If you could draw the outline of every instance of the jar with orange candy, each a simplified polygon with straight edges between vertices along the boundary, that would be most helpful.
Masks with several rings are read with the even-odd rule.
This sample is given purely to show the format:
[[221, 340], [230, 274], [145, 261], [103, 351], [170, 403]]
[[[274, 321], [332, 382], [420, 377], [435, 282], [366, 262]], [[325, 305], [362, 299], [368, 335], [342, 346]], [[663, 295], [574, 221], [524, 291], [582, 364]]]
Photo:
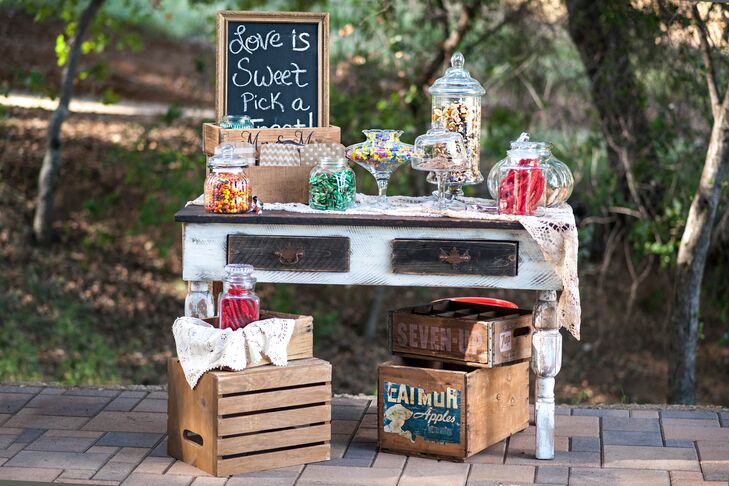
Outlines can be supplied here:
[[214, 155], [208, 159], [208, 165], [210, 172], [206, 178], [204, 190], [204, 207], [208, 212], [221, 213], [244, 213], [250, 211], [252, 206], [252, 193], [250, 184], [245, 172], [246, 167], [255, 163], [255, 150], [253, 146], [235, 146], [231, 144], [224, 144], [216, 147]]

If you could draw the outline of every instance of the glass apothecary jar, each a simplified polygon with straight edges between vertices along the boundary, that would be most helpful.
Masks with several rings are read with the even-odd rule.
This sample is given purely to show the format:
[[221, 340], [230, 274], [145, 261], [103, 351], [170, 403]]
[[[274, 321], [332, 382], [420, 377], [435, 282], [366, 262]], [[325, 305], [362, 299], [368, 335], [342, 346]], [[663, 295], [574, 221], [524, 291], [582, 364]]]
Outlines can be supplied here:
[[415, 153], [411, 163], [414, 170], [427, 171], [435, 174], [438, 184], [438, 196], [434, 208], [439, 209], [444, 209], [448, 206], [446, 198], [446, 174], [457, 174], [466, 171], [469, 167], [466, 147], [462, 137], [459, 133], [445, 130], [439, 121], [434, 121], [430, 130], [425, 134], [418, 136], [415, 141]]
[[255, 164], [255, 149], [251, 146], [237, 147], [231, 144], [224, 144], [216, 147], [214, 155], [208, 159], [208, 166], [210, 170], [206, 178], [204, 188], [204, 207], [208, 212], [221, 213], [245, 213], [251, 209], [252, 201], [252, 195], [250, 183], [245, 173], [245, 167]]
[[[574, 179], [571, 171], [565, 163], [557, 159], [552, 153], [552, 144], [547, 142], [529, 142], [529, 133], [522, 133], [518, 140], [511, 144], [512, 150], [524, 143], [534, 143], [533, 148], [538, 152], [539, 164], [542, 168], [545, 181], [545, 207], [553, 207], [558, 206], [566, 202], [572, 194], [574, 185]], [[499, 187], [500, 168], [509, 161], [505, 158], [495, 164], [489, 173], [487, 181], [488, 188], [492, 198], [498, 199]]]
[[539, 165], [541, 148], [539, 143], [524, 141], [518, 141], [511, 144], [512, 149], [507, 152], [507, 159], [498, 169], [498, 187], [497, 204], [499, 214], [505, 214], [527, 216], [542, 216], [546, 200], [545, 181], [543, 167]]
[[219, 297], [218, 307], [219, 311], [219, 325], [221, 329], [229, 328], [235, 330], [244, 327], [250, 323], [259, 320], [260, 301], [254, 291], [256, 280], [252, 275], [254, 270], [253, 266], [245, 264], [227, 264], [224, 269], [223, 290]]
[[[459, 52], [455, 52], [451, 58], [451, 66], [441, 78], [437, 79], [429, 89], [429, 93], [432, 97], [432, 121], [441, 123], [444, 128], [450, 131], [459, 133], [463, 138], [466, 145], [469, 163], [469, 167], [467, 171], [454, 173], [447, 175], [447, 184], [458, 192], [461, 186], [479, 184], [484, 180], [479, 168], [480, 156], [481, 115], [482, 97], [485, 93], [485, 89], [478, 81], [471, 77], [469, 72], [464, 67], [464, 56]], [[427, 180], [433, 184], [437, 181], [433, 174]]]
[[354, 204], [356, 189], [356, 180], [354, 171], [350, 168], [346, 158], [322, 158], [309, 174], [309, 206], [313, 209], [343, 211], [350, 207]]

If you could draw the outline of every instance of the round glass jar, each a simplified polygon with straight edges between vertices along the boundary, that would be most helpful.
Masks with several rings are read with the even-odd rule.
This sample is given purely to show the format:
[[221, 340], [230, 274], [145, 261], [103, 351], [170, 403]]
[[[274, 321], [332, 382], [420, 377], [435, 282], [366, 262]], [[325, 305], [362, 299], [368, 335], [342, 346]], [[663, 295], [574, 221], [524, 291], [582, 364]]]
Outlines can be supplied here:
[[350, 168], [346, 158], [322, 158], [309, 174], [309, 207], [320, 210], [328, 210], [343, 211], [352, 206], [355, 200], [356, 188], [356, 179], [354, 171]]
[[[538, 164], [542, 168], [545, 181], [545, 207], [554, 207], [565, 203], [571, 195], [574, 187], [574, 179], [571, 171], [565, 163], [557, 159], [551, 152], [552, 144], [547, 142], [528, 142], [529, 138], [528, 133], [523, 133], [518, 140], [511, 144], [512, 149], [517, 148], [520, 142], [534, 143], [533, 147], [537, 152], [539, 160]], [[498, 199], [500, 170], [502, 166], [508, 162], [508, 157], [496, 163], [490, 170], [487, 180], [488, 191], [494, 199]]]
[[220, 295], [218, 304], [219, 314], [219, 328], [224, 329], [229, 328], [235, 330], [244, 327], [250, 323], [259, 320], [260, 306], [260, 300], [254, 291], [256, 280], [252, 274], [254, 270], [253, 266], [245, 264], [227, 264], [224, 269], [225, 273], [223, 279], [223, 291]]
[[185, 316], [198, 318], [202, 319], [214, 316], [214, 312], [213, 299], [208, 287], [208, 283], [203, 281], [193, 281], [189, 283], [189, 289], [185, 299]]
[[[451, 56], [451, 67], [447, 69], [443, 77], [437, 79], [429, 89], [432, 99], [432, 121], [441, 123], [445, 129], [459, 133], [463, 138], [466, 145], [469, 163], [468, 171], [452, 173], [447, 176], [447, 185], [454, 187], [478, 184], [484, 180], [479, 168], [480, 156], [481, 110], [481, 103], [485, 90], [479, 82], [470, 76], [468, 70], [464, 69], [464, 57], [459, 51]], [[428, 182], [436, 183], [434, 176], [429, 176]]]
[[252, 204], [252, 194], [250, 184], [244, 169], [255, 162], [255, 149], [251, 146], [236, 147], [230, 143], [216, 147], [214, 155], [208, 159], [208, 166], [210, 170], [206, 178], [204, 188], [204, 206], [207, 212], [222, 213], [244, 213], [250, 211]]

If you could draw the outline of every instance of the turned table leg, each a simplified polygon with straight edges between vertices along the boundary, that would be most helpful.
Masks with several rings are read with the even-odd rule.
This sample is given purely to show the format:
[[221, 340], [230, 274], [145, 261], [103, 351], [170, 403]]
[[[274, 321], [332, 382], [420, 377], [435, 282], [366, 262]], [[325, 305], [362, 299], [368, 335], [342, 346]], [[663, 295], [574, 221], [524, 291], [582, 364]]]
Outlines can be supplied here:
[[533, 323], [535, 330], [532, 340], [532, 369], [535, 374], [536, 381], [535, 394], [536, 452], [536, 459], [554, 459], [555, 400], [554, 391], [555, 377], [559, 372], [561, 367], [562, 341], [556, 314], [556, 291], [540, 291], [534, 308]]
[[185, 301], [185, 316], [190, 317], [204, 318], [213, 317], [215, 314], [215, 307], [212, 294], [209, 287], [209, 282], [205, 281], [190, 281], [188, 284], [188, 292]]

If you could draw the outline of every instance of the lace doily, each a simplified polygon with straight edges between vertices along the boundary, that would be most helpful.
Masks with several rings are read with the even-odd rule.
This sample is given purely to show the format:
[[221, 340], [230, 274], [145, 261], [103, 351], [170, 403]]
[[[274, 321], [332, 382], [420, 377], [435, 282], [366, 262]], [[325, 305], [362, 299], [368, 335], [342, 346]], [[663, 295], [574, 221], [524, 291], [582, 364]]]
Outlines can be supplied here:
[[[566, 328], [576, 339], [580, 339], [581, 309], [577, 268], [578, 236], [572, 208], [566, 204], [553, 208], [547, 208], [544, 215], [540, 217], [503, 215], [479, 210], [478, 207], [495, 207], [495, 201], [477, 198], [462, 198], [468, 209], [456, 209], [437, 210], [432, 207], [433, 197], [417, 197], [395, 196], [387, 197], [390, 207], [386, 209], [371, 207], [376, 197], [357, 193], [355, 204], [352, 208], [335, 213], [349, 215], [381, 215], [435, 217], [447, 217], [457, 219], [476, 219], [498, 221], [517, 221], [521, 224], [538, 245], [545, 259], [554, 269], [561, 281], [563, 288], [557, 306], [559, 325]], [[301, 213], [320, 213], [323, 211], [312, 209], [308, 205], [297, 203], [268, 203], [264, 202], [264, 211], [269, 210], [285, 211]], [[203, 201], [201, 196], [187, 204], [202, 205]]]
[[192, 317], [178, 317], [172, 327], [179, 360], [187, 381], [192, 389], [205, 372], [215, 369], [227, 368], [236, 371], [242, 371], [248, 364], [255, 365], [261, 361], [265, 354], [275, 366], [283, 366], [287, 365], [287, 347], [293, 333], [295, 320], [274, 318], [253, 322], [242, 329], [234, 330], [217, 328], [199, 319]]

